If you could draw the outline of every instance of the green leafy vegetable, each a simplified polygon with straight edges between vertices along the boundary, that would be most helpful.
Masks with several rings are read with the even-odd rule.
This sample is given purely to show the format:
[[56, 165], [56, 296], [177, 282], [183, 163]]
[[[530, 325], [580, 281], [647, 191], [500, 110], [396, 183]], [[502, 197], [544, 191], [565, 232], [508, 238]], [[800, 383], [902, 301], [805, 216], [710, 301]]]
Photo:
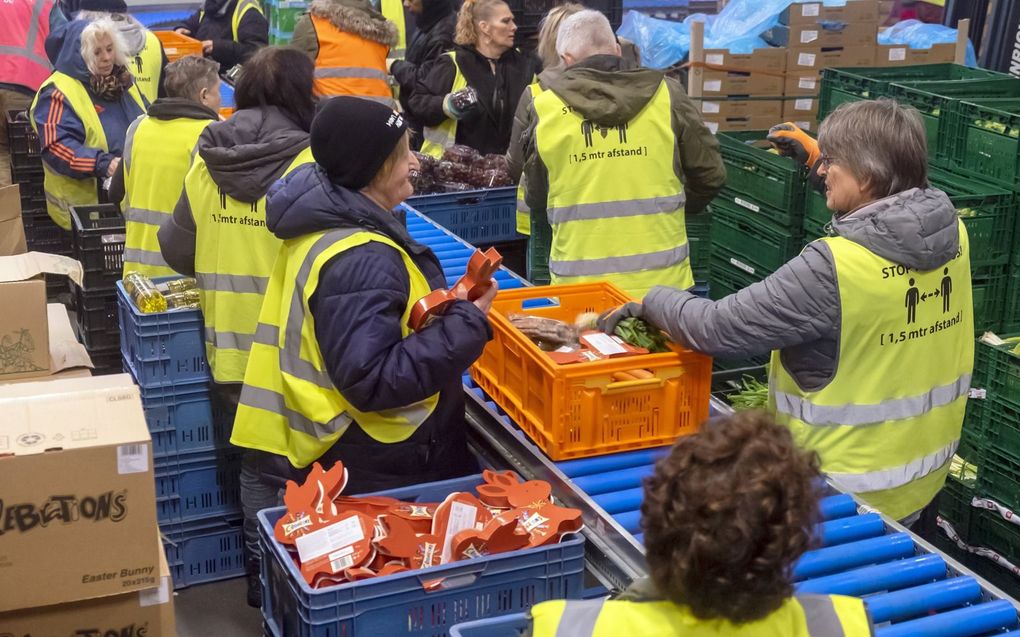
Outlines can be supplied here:
[[768, 385], [748, 376], [742, 377], [742, 384], [743, 388], [739, 391], [727, 396], [732, 406], [737, 410], [757, 409], [766, 406], [768, 399]]
[[652, 326], [642, 319], [637, 317], [629, 317], [622, 320], [617, 324], [614, 333], [630, 345], [647, 349], [652, 353], [668, 352], [667, 340], [660, 330]]

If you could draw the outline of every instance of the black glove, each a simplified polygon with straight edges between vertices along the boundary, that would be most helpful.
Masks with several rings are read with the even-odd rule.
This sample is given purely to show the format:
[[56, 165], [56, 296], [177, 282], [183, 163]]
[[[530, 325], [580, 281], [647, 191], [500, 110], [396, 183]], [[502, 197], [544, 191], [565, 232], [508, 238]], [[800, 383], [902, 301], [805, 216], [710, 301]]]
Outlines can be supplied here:
[[605, 311], [598, 317], [596, 325], [599, 330], [609, 334], [613, 334], [618, 323], [627, 318], [634, 317], [643, 318], [643, 305], [639, 302], [629, 302], [621, 306]]

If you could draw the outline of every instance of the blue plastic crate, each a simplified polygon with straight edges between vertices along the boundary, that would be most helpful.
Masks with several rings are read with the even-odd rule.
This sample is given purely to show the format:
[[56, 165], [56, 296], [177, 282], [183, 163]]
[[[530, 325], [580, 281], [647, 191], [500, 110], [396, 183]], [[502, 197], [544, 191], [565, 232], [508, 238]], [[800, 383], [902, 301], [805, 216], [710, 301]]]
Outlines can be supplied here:
[[516, 186], [495, 188], [462, 192], [425, 195], [408, 198], [406, 204], [468, 242], [480, 246], [524, 238], [516, 232]]
[[230, 520], [221, 519], [180, 532], [163, 534], [164, 549], [174, 582], [174, 589], [180, 589], [192, 585], [237, 577], [245, 574], [242, 520], [238, 518]]
[[[305, 582], [285, 547], [276, 542], [273, 531], [276, 522], [285, 512], [284, 506], [259, 512], [259, 533], [262, 550], [263, 616], [274, 637], [350, 637], [357, 635], [374, 635], [418, 637], [445, 637], [452, 626], [462, 622], [526, 610], [536, 603], [550, 599], [579, 598], [583, 594], [584, 540], [580, 535], [565, 536], [558, 544], [452, 563], [447, 565], [319, 589], [312, 589]], [[453, 491], [473, 491], [482, 481], [480, 475], [409, 487], [378, 493], [407, 501], [440, 502]], [[443, 581], [440, 589], [424, 591], [423, 582]]]
[[210, 395], [209, 385], [205, 380], [145, 388], [140, 387], [144, 415], [152, 438], [154, 457], [159, 458], [201, 452], [208, 452], [228, 447], [232, 424], [216, 409]]
[[[204, 323], [200, 310], [175, 310], [161, 313], [145, 314], [139, 311], [126, 293], [122, 281], [116, 282], [120, 325], [120, 340], [123, 357], [140, 386], [147, 388], [191, 381], [209, 381], [211, 377], [207, 366], [203, 333]], [[179, 277], [155, 278], [159, 282]]]
[[519, 637], [525, 631], [530, 628], [530, 621], [525, 613], [515, 613], [515, 614], [478, 620], [454, 625], [450, 630], [450, 637]]
[[235, 87], [225, 81], [221, 81], [220, 84], [221, 108], [235, 108], [235, 100], [234, 96], [235, 92]]
[[239, 482], [241, 453], [237, 448], [218, 452], [181, 455], [155, 461], [155, 474], [157, 518], [160, 525], [199, 520], [210, 517], [237, 514], [241, 511]]

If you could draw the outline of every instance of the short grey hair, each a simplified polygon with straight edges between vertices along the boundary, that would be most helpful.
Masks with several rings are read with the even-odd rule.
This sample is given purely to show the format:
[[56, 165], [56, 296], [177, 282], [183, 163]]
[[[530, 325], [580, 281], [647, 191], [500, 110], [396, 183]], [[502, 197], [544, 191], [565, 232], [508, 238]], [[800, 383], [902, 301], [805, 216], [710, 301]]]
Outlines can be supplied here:
[[93, 74], [97, 74], [96, 56], [94, 51], [100, 40], [107, 36], [111, 39], [115, 52], [115, 65], [127, 66], [127, 48], [123, 37], [112, 20], [107, 17], [92, 22], [85, 27], [81, 33], [80, 52], [88, 70]]
[[218, 79], [219, 64], [211, 59], [195, 55], [183, 57], [167, 65], [164, 71], [164, 87], [168, 97], [183, 98], [199, 103], [202, 89], [215, 90]]
[[846, 168], [859, 180], [865, 184], [871, 196], [880, 199], [913, 188], [924, 188], [928, 186], [928, 152], [924, 125], [918, 110], [889, 99], [880, 99], [872, 101], [861, 101], [842, 104], [820, 123], [818, 139], [820, 152]]
[[611, 26], [606, 16], [598, 11], [587, 9], [573, 14], [562, 21], [557, 35], [556, 52], [561, 57], [567, 54], [579, 60], [595, 55], [616, 55], [618, 51], [618, 44]]

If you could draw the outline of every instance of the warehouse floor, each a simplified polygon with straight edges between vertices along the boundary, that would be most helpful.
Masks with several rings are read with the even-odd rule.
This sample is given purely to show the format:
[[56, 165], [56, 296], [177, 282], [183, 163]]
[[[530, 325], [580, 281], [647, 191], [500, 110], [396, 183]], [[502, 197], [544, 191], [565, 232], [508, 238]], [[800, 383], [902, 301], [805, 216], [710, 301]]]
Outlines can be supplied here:
[[245, 600], [246, 590], [245, 579], [241, 577], [225, 581], [189, 587], [178, 592], [175, 598], [176, 629], [178, 637], [208, 637], [213, 634], [219, 637], [254, 637], [262, 634], [262, 617], [259, 611], [248, 606]]

